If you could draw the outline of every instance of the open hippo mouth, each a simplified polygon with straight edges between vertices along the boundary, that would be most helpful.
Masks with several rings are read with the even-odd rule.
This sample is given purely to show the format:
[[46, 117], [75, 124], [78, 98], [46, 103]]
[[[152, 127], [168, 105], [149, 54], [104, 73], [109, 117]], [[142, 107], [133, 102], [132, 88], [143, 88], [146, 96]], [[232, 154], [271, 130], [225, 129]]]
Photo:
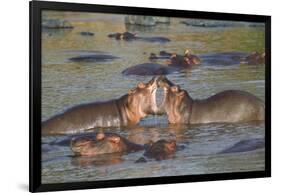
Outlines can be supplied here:
[[153, 113], [156, 113], [158, 110], [157, 100], [156, 97], [156, 93], [158, 89], [158, 85], [157, 83], [158, 77], [155, 77], [149, 82], [151, 86], [150, 85], [150, 89], [152, 100], [152, 109]]
[[165, 92], [163, 88], [158, 88], [156, 91], [156, 105], [158, 109], [163, 105], [165, 97]]

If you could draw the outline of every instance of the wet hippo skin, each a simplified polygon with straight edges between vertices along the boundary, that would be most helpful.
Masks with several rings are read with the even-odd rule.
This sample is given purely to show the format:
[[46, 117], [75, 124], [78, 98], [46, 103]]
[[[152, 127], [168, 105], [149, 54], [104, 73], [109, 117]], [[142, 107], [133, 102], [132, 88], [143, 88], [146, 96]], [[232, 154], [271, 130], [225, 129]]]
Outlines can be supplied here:
[[185, 55], [182, 55], [174, 53], [164, 51], [160, 51], [158, 56], [156, 53], [151, 53], [149, 57], [150, 60], [164, 59], [168, 59], [167, 64], [168, 62], [168, 65], [177, 67], [182, 68], [189, 68], [195, 65], [197, 65], [201, 64], [201, 61], [199, 57], [190, 53], [190, 52], [187, 48], [184, 54]]
[[145, 156], [151, 158], [153, 158], [157, 160], [161, 160], [166, 159], [172, 156], [176, 151], [176, 149], [177, 145], [175, 140], [170, 140], [170, 141], [162, 139], [163, 140], [158, 140], [157, 142], [153, 143], [147, 147], [145, 152], [144, 155]]
[[158, 79], [158, 83], [160, 87], [164, 88], [164, 98], [162, 103], [159, 109], [159, 113], [167, 112], [168, 119], [169, 123], [178, 123], [197, 124], [201, 123], [224, 122], [239, 122], [260, 121], [264, 120], [265, 112], [264, 102], [255, 96], [250, 93], [244, 91], [234, 90], [229, 90], [223, 91], [205, 99], [199, 100], [192, 99], [188, 92], [175, 85], [165, 77], [161, 76], [162, 77]]
[[140, 120], [145, 117], [149, 114], [154, 114], [157, 110], [156, 100], [157, 78], [154, 78], [147, 83], [140, 82], [136, 88], [128, 90], [129, 92], [118, 99], [115, 99], [103, 102], [96, 102], [75, 106], [71, 108], [60, 114], [58, 114], [43, 122], [42, 123], [42, 135], [51, 134], [58, 134], [75, 133], [84, 131], [88, 130], [92, 128], [101, 127], [113, 127], [137, 124]]
[[241, 63], [251, 64], [255, 65], [260, 64], [265, 64], [265, 52], [260, 53], [258, 52], [252, 52], [252, 53], [248, 55], [248, 56], [243, 59]]
[[105, 54], [94, 54], [90, 55], [86, 55], [78, 56], [70, 58], [69, 59], [70, 61], [75, 62], [105, 62], [117, 59], [119, 59], [119, 57]]
[[117, 32], [119, 33], [113, 33], [108, 35], [109, 38], [115, 38], [117, 40], [121, 40], [130, 41], [137, 40], [146, 42], [157, 43], [165, 43], [170, 41], [170, 39], [163, 37], [141, 37], [136, 35], [138, 34], [127, 32], [121, 33]]
[[[142, 145], [134, 143], [123, 137], [117, 134], [113, 133], [104, 133], [100, 132], [92, 136], [93, 137], [87, 136], [74, 138], [71, 140], [70, 147], [74, 154], [80, 156], [86, 156], [90, 157], [97, 156], [104, 154], [115, 153], [127, 153], [134, 152], [142, 150], [145, 150], [144, 155], [148, 158], [152, 158], [157, 160], [161, 160], [170, 158], [176, 151], [177, 147], [175, 140], [166, 140], [162, 139], [155, 142], [151, 142], [147, 144]], [[141, 161], [136, 161], [139, 162]]]
[[265, 144], [264, 139], [260, 138], [257, 138], [253, 139], [243, 140], [236, 143], [232, 146], [220, 152], [221, 153], [230, 153], [243, 152], [252, 151], [266, 147], [265, 146]]
[[73, 152], [75, 155], [84, 156], [90, 156], [90, 157], [99, 155], [103, 154], [128, 152], [132, 152], [136, 151], [143, 150], [143, 146], [138, 144], [133, 143], [128, 140], [125, 138], [117, 134], [111, 133], [99, 133], [95, 135], [95, 138], [91, 137], [81, 137], [72, 139], [70, 147]]

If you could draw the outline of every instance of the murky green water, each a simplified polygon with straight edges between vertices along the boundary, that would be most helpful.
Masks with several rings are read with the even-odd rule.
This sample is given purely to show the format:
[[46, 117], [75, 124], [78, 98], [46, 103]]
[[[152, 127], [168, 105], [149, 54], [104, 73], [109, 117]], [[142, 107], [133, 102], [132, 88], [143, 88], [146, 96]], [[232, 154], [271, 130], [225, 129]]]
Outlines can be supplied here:
[[[190, 27], [179, 23], [180, 19], [173, 19], [170, 25], [161, 24], [151, 28], [124, 26], [124, 16], [120, 15], [93, 14], [89, 13], [61, 13], [43, 14], [49, 18], [65, 18], [75, 27], [71, 30], [43, 30], [42, 37], [42, 116], [43, 120], [74, 105], [83, 103], [110, 99], [119, 97], [135, 86], [140, 81], [148, 81], [152, 77], [130, 76], [124, 76], [120, 73], [128, 67], [148, 61], [148, 57], [151, 52], [157, 53], [161, 50], [174, 51], [181, 54], [187, 47], [197, 54], [239, 51], [240, 52], [264, 51], [264, 28], [260, 27], [211, 28]], [[131, 178], [141, 177], [185, 175], [228, 172], [264, 170], [264, 149], [248, 152], [228, 154], [217, 154], [219, 152], [241, 140], [264, 137], [264, 123], [227, 124], [185, 125], [169, 126], [165, 116], [149, 116], [141, 121], [139, 125], [134, 128], [120, 128], [104, 129], [105, 131], [116, 132], [135, 142], [144, 143], [153, 140], [176, 137], [178, 143], [187, 146], [184, 150], [177, 152], [173, 159], [161, 161], [151, 161], [139, 164], [134, 163], [144, 152], [140, 152], [123, 155], [109, 155], [96, 158], [73, 158], [70, 149], [66, 147], [51, 147], [50, 151], [44, 151], [42, 155], [42, 183], [56, 183]], [[249, 91], [264, 100], [265, 91], [264, 72], [264, 65], [257, 66], [241, 64], [229, 65], [214, 64], [210, 65], [204, 63], [195, 69], [169, 75], [168, 78], [187, 90], [193, 98], [204, 98], [223, 90], [234, 89]], [[162, 36], [170, 38], [171, 42], [165, 44], [136, 41], [130, 42], [115, 41], [107, 37], [108, 33], [127, 31], [137, 32], [139, 36]], [[97, 63], [69, 62], [69, 58], [85, 54], [90, 54], [94, 51], [103, 51], [121, 58], [112, 61]], [[42, 137], [44, 143], [61, 139], [63, 136]], [[80, 31], [90, 31], [95, 33], [94, 37], [80, 35]]]

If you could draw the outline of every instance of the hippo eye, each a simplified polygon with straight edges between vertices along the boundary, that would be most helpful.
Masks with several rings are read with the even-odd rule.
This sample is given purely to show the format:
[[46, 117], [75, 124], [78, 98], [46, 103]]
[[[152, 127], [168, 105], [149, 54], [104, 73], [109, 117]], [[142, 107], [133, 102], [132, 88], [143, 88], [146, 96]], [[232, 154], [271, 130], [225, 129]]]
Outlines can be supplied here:
[[170, 87], [171, 91], [174, 92], [178, 92], [180, 88], [178, 87], [180, 86], [174, 86]]
[[136, 89], [129, 89], [128, 94], [130, 95], [135, 93], [136, 91]]

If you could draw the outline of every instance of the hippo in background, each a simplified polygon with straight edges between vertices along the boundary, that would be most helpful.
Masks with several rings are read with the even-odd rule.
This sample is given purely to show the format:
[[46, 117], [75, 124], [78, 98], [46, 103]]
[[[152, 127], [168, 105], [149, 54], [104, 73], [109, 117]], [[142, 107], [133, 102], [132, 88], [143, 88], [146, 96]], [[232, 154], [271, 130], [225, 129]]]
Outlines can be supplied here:
[[159, 36], [153, 37], [143, 37], [139, 36], [135, 33], [126, 32], [122, 33], [118, 32], [117, 33], [113, 33], [108, 35], [109, 38], [113, 38], [117, 40], [131, 41], [138, 40], [136, 41], [141, 41], [153, 43], [166, 43], [170, 41], [171, 40], [165, 37], [157, 37]]
[[141, 119], [145, 117], [149, 114], [153, 114], [157, 112], [156, 97], [157, 82], [157, 78], [153, 78], [147, 83], [140, 82], [137, 87], [129, 90], [128, 94], [126, 94], [117, 99], [106, 101], [100, 102], [96, 102], [85, 104], [78, 105], [71, 108], [62, 113], [56, 115], [43, 122], [42, 123], [42, 135], [61, 134], [68, 134], [82, 132], [95, 128], [100, 127], [114, 127], [130, 125], [134, 125], [138, 123]]
[[162, 50], [162, 51], [159, 52], [159, 55], [155, 54], [156, 53], [151, 53], [149, 57], [149, 60], [165, 59], [169, 59], [172, 55], [172, 53], [168, 52]]
[[167, 63], [166, 65], [162, 64], [154, 63], [144, 63], [133, 66], [126, 69], [122, 71], [123, 76], [124, 75], [138, 75], [142, 76], [151, 75], [165, 75], [170, 74], [175, 72], [179, 72], [184, 69], [188, 69], [201, 63], [201, 60], [196, 56], [192, 54], [191, 54], [189, 50], [186, 50], [184, 55], [180, 55], [174, 54], [164, 51], [160, 51], [158, 57], [155, 53], [151, 53], [149, 59], [152, 61], [159, 59], [168, 59]]
[[71, 29], [73, 28], [72, 24], [68, 21], [67, 20], [55, 19], [47, 19], [43, 17], [42, 22], [42, 28], [45, 29]]
[[250, 54], [241, 61], [241, 63], [251, 64], [255, 65], [260, 64], [265, 64], [265, 52], [260, 53], [258, 52], [253, 52]]
[[158, 80], [158, 85], [164, 89], [164, 98], [162, 103], [159, 108], [159, 113], [167, 113], [169, 123], [203, 124], [207, 123], [218, 122], [227, 122], [231, 123], [240, 122], [263, 121], [265, 117], [265, 107], [264, 102], [255, 96], [250, 93], [244, 91], [234, 90], [228, 90], [220, 92], [212, 96], [205, 99], [198, 100], [191, 98], [187, 91], [180, 88], [179, 86], [175, 85], [164, 76], [161, 76]]
[[144, 26], [154, 26], [158, 24], [159, 23], [163, 23], [168, 24], [170, 23], [170, 19], [169, 17], [165, 17], [149, 16], [130, 15], [129, 15], [125, 16], [125, 24], [135, 25]]
[[150, 60], [163, 59], [168, 59], [167, 63], [168, 65], [177, 67], [182, 68], [189, 68], [195, 65], [197, 65], [201, 64], [201, 59], [197, 56], [193, 54], [191, 54], [191, 51], [187, 49], [186, 49], [183, 56], [175, 53], [172, 53], [164, 51], [160, 51], [158, 57], [155, 53], [151, 53], [149, 57]]
[[191, 54], [191, 53], [187, 48], [183, 56], [182, 55], [172, 54], [172, 56], [171, 56], [168, 64], [171, 65], [186, 68], [191, 68], [192, 66], [201, 64], [201, 61], [199, 57], [195, 55]]
[[119, 59], [119, 57], [107, 54], [95, 53], [93, 54], [87, 55], [83, 55], [70, 58], [69, 57], [69, 61], [74, 62], [106, 62], [111, 61], [117, 59]]
[[137, 36], [136, 38], [136, 33], [132, 33], [128, 32], [121, 33], [117, 32], [118, 33], [109, 34], [108, 37], [111, 38], [115, 38], [117, 40], [125, 40], [127, 41], [136, 40]]

